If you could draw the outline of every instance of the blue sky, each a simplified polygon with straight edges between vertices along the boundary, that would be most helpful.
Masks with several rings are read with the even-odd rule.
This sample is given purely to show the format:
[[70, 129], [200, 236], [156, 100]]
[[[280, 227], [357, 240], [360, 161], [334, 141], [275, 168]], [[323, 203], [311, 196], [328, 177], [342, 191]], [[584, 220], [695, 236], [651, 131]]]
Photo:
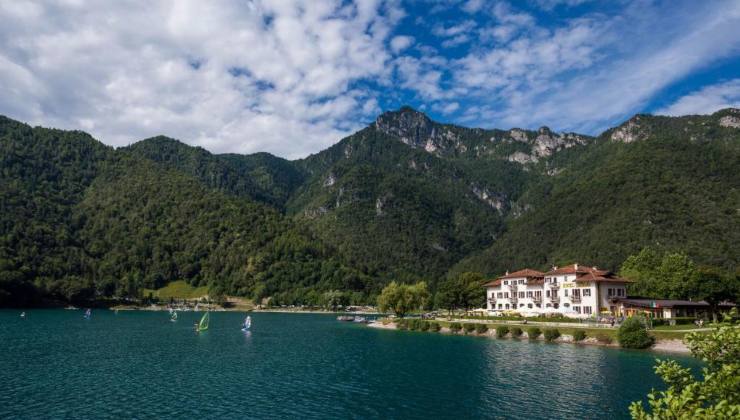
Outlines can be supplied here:
[[640, 112], [676, 115], [713, 112], [723, 107], [740, 106], [740, 1], [523, 0], [517, 1], [284, 0], [144, 1], [90, 2], [83, 0], [31, 1], [0, 2], [0, 113], [36, 125], [85, 130], [107, 144], [121, 146], [154, 135], [165, 134], [212, 151], [246, 153], [266, 151], [292, 159], [319, 151], [372, 121], [381, 112], [409, 104], [440, 121], [487, 128], [536, 128], [545, 124], [555, 130], [595, 134]]

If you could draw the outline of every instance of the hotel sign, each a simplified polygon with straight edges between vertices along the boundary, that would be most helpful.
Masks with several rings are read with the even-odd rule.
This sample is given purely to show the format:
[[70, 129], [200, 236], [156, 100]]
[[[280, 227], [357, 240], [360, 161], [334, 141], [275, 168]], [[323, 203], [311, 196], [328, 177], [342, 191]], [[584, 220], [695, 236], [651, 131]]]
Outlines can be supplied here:
[[566, 283], [562, 283], [562, 288], [572, 288], [576, 287], [576, 284], [573, 282], [564, 282]]

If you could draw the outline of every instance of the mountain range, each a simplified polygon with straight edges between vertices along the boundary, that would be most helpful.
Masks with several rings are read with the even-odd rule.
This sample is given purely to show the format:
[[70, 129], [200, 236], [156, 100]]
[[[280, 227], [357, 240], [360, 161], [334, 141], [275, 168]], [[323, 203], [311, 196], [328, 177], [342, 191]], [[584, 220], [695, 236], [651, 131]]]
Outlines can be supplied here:
[[740, 253], [740, 109], [725, 109], [713, 114], [676, 117], [637, 115], [597, 136], [553, 132], [550, 128], [504, 130], [471, 128], [439, 123], [409, 107], [381, 114], [374, 123], [314, 155], [293, 162], [263, 152], [251, 155], [215, 154], [161, 135], [114, 150], [83, 132], [34, 127], [0, 116], [0, 305], [28, 305], [44, 299], [79, 301], [103, 297], [138, 296], [143, 288], [158, 288], [176, 279], [211, 287], [212, 292], [239, 295], [289, 304], [316, 303], [326, 291], [341, 290], [352, 303], [370, 302], [387, 282], [426, 280], [433, 286], [445, 277], [473, 270], [489, 276], [524, 267], [544, 269], [552, 265], [576, 262], [617, 270], [624, 259], [647, 246], [684, 252], [699, 264], [737, 270]]

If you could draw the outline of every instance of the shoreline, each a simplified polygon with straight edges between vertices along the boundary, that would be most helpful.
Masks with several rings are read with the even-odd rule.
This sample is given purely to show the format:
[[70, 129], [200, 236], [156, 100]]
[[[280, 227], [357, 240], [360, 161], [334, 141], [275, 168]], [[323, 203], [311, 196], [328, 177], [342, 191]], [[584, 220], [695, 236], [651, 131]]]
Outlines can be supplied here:
[[[661, 353], [667, 353], [685, 355], [690, 355], [690, 351], [682, 340], [674, 339], [656, 339], [655, 344], [646, 350]], [[583, 340], [577, 342], [573, 340], [573, 336], [566, 334], [560, 336], [551, 343], [562, 344], [568, 343], [571, 344], [596, 346], [619, 349], [622, 348], [616, 343], [605, 343], [599, 342], [595, 337], [588, 337]], [[495, 328], [489, 328], [487, 332], [480, 334], [476, 332], [466, 333], [462, 331], [456, 333], [451, 331], [448, 327], [442, 326], [439, 332], [440, 334], [467, 336], [490, 338], [497, 339]], [[397, 326], [395, 322], [391, 322], [384, 324], [378, 321], [367, 323], [367, 327], [384, 330], [398, 330]], [[524, 340], [531, 341], [524, 330], [520, 338], [510, 337], [504, 337], [499, 339], [518, 340]], [[542, 335], [535, 339], [537, 341], [546, 341]]]

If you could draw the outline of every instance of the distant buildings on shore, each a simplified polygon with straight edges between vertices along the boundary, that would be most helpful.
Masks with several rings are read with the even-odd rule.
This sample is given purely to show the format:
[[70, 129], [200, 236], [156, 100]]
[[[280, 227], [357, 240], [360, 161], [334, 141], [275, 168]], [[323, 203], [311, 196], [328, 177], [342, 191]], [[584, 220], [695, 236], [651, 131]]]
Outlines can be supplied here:
[[602, 313], [619, 314], [618, 298], [626, 298], [626, 286], [630, 281], [619, 277], [607, 270], [573, 264], [565, 267], [556, 267], [545, 273], [531, 269], [525, 269], [504, 275], [485, 285], [487, 289], [487, 308], [489, 312], [506, 311], [515, 311], [525, 314], [559, 314], [575, 317], [587, 317]]
[[[526, 315], [538, 315], [557, 314], [578, 318], [588, 318], [596, 315], [627, 316], [638, 314], [647, 314], [655, 318], [697, 317], [706, 314], [710, 308], [706, 302], [658, 299], [627, 298], [626, 287], [630, 280], [619, 277], [611, 271], [575, 264], [562, 267], [553, 267], [552, 271], [542, 272], [531, 269], [524, 269], [504, 275], [486, 284], [487, 311], [492, 314], [513, 311]], [[735, 305], [727, 303], [723, 309], [730, 308]]]

